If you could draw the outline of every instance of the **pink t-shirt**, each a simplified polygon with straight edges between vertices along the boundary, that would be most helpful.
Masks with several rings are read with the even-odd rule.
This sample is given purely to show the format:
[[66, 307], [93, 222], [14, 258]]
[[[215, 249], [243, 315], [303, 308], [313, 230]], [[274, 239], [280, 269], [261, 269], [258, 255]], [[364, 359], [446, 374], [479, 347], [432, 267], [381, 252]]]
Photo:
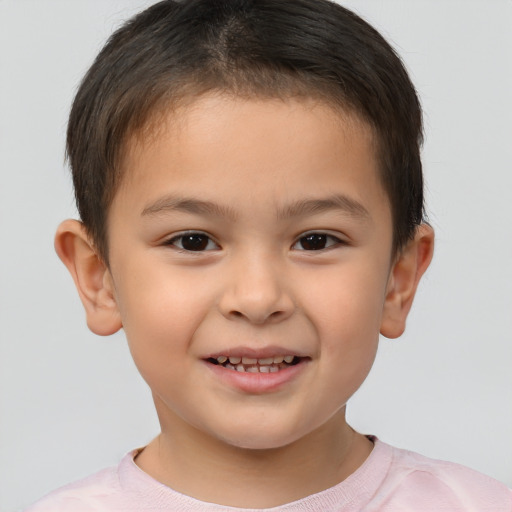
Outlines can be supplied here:
[[[462, 511], [467, 512], [512, 512], [512, 491], [500, 482], [458, 464], [430, 459], [409, 451], [398, 449], [373, 438], [375, 443], [373, 451], [363, 465], [347, 479], [331, 488], [291, 503], [268, 509], [257, 509], [269, 512], [406, 512]], [[136, 450], [123, 457], [118, 467], [107, 469], [51, 493], [31, 507], [25, 512], [127, 512], [132, 511], [147, 512], [223, 512], [254, 512], [256, 509], [243, 509], [203, 502], [179, 493], [155, 480], [138, 468], [133, 459]]]

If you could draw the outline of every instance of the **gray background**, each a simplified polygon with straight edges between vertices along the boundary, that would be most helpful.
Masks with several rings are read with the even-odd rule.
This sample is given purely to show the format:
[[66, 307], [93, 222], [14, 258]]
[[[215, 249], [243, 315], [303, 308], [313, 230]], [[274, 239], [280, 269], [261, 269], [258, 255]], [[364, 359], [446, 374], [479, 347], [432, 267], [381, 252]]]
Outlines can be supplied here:
[[[437, 232], [436, 257], [422, 285], [410, 317], [407, 333], [398, 341], [383, 340], [374, 371], [349, 405], [349, 418], [360, 431], [377, 434], [382, 440], [435, 457], [457, 461], [489, 474], [512, 486], [512, 209], [510, 204], [512, 148], [512, 2], [508, 0], [361, 0], [345, 1], [383, 32], [403, 56], [421, 95], [425, 111], [426, 139], [424, 158], [430, 219]], [[53, 488], [118, 461], [125, 452], [148, 442], [159, 431], [149, 392], [133, 367], [122, 334], [100, 339], [87, 331], [81, 306], [69, 275], [53, 253], [52, 238], [59, 220], [75, 215], [72, 192], [63, 154], [66, 117], [77, 83], [108, 35], [120, 22], [152, 2], [139, 0], [0, 0], [0, 511], [14, 512]]]

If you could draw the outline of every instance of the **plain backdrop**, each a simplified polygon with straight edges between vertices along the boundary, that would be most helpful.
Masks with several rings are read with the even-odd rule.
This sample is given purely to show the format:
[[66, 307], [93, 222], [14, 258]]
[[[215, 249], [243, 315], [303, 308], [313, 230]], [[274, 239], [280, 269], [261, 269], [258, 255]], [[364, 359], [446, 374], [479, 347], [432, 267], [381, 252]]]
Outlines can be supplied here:
[[[381, 30], [403, 57], [422, 98], [425, 114], [426, 139], [424, 157], [429, 217], [437, 233], [436, 256], [414, 304], [406, 334], [398, 340], [383, 340], [372, 374], [348, 406], [349, 421], [361, 431], [378, 435], [382, 440], [433, 457], [459, 462], [491, 475], [512, 487], [512, 213], [510, 198], [512, 190], [512, 2], [508, 0], [353, 0], [345, 2]], [[148, 389], [131, 362], [122, 333], [109, 338], [98, 338], [87, 331], [81, 306], [71, 279], [53, 252], [53, 234], [60, 219], [76, 216], [68, 171], [64, 162], [64, 135], [68, 110], [76, 85], [107, 37], [123, 20], [153, 2], [140, 0], [0, 0], [0, 511], [17, 511], [53, 488], [117, 462], [125, 452], [148, 442], [159, 430]]]

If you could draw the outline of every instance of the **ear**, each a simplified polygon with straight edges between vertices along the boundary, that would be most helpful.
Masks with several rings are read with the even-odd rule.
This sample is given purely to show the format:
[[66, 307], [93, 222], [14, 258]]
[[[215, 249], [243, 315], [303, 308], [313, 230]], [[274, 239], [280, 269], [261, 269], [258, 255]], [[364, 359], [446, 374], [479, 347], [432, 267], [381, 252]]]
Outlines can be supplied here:
[[384, 306], [380, 332], [384, 336], [390, 338], [397, 338], [404, 332], [407, 318], [420, 280], [432, 260], [434, 244], [434, 231], [429, 225], [423, 224], [417, 228], [415, 236], [401, 251], [397, 257], [390, 273]]
[[66, 220], [59, 225], [55, 238], [55, 248], [58, 255], [71, 274], [86, 312], [87, 324], [91, 331], [99, 335], [109, 335], [118, 331], [122, 326], [120, 314], [117, 306], [113, 281], [109, 269], [99, 256], [82, 223], [75, 220]]

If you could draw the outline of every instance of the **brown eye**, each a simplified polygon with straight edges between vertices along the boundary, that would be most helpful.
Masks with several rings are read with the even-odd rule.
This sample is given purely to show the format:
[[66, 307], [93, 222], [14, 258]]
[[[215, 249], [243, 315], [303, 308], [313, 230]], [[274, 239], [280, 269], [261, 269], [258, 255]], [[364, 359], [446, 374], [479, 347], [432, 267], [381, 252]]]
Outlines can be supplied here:
[[202, 251], [206, 249], [209, 240], [207, 236], [203, 235], [187, 235], [182, 237], [181, 244], [183, 249], [191, 251]]
[[217, 244], [215, 244], [208, 235], [201, 233], [186, 233], [173, 238], [167, 242], [167, 245], [174, 246], [184, 251], [199, 252], [212, 250], [218, 248]]
[[293, 247], [293, 248], [297, 250], [314, 251], [322, 250], [327, 248], [342, 243], [339, 239], [331, 235], [323, 233], [310, 233], [300, 238]]
[[300, 239], [300, 243], [301, 247], [305, 250], [317, 250], [324, 249], [326, 245], [327, 239], [327, 235], [321, 234], [311, 234]]

